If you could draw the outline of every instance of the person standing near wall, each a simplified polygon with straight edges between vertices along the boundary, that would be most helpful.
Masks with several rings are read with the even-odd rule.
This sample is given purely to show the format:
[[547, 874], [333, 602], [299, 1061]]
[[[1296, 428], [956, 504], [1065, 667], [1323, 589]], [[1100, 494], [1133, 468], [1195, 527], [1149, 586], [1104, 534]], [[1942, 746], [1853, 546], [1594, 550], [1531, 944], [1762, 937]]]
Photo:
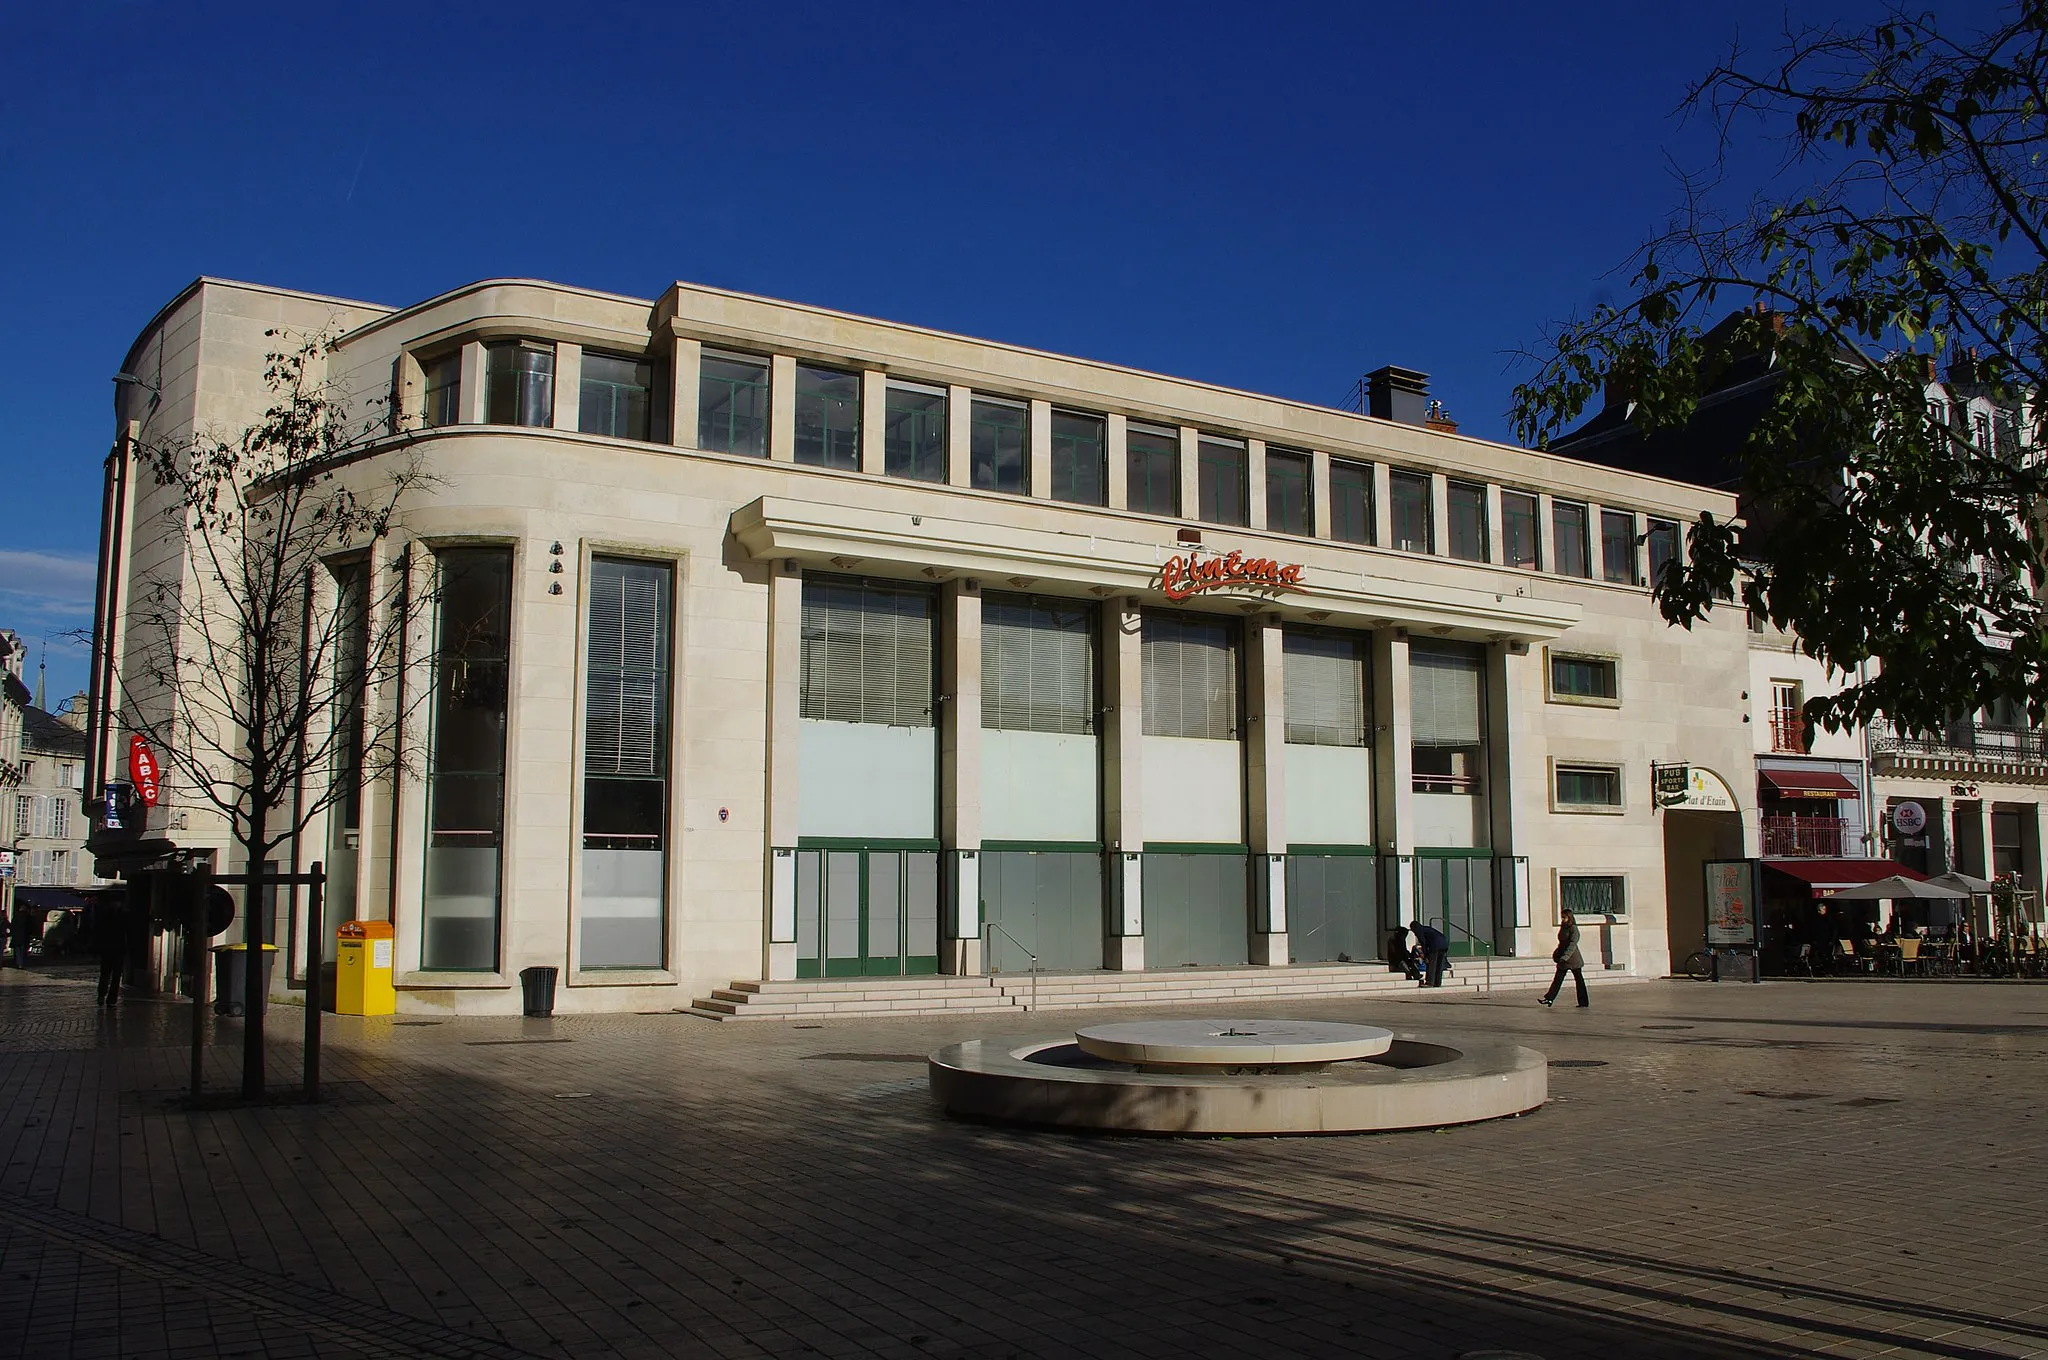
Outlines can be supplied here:
[[1557, 944], [1552, 956], [1555, 967], [1554, 977], [1548, 991], [1540, 1000], [1540, 1004], [1548, 1007], [1553, 1005], [1568, 971], [1575, 980], [1578, 1008], [1587, 1008], [1590, 1003], [1583, 970], [1583, 958], [1579, 947], [1580, 933], [1573, 910], [1566, 907], [1562, 912]]
[[1425, 976], [1420, 985], [1428, 987], [1441, 987], [1448, 960], [1449, 938], [1442, 930], [1418, 920], [1410, 926], [1425, 963]]

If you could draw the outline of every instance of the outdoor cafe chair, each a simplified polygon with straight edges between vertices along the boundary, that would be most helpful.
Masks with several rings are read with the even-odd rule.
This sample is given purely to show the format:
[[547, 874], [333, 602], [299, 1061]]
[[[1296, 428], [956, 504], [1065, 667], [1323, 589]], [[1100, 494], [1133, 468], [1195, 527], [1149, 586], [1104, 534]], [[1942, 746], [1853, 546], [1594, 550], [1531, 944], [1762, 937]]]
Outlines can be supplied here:
[[1903, 977], [1909, 965], [1916, 974], [1922, 971], [1921, 949], [1922, 943], [1919, 939], [1903, 938], [1896, 942], [1898, 953], [1897, 967], [1899, 975]]
[[1853, 940], [1845, 938], [1838, 941], [1838, 967], [1839, 971], [1858, 972], [1870, 972], [1874, 961], [1867, 955], [1859, 954]]

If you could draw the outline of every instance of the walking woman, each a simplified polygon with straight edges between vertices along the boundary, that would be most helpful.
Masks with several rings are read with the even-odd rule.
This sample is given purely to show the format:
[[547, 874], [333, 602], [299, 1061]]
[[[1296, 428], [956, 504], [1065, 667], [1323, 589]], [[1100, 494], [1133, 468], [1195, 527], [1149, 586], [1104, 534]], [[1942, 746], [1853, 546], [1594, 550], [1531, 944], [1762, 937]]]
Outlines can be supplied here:
[[1568, 971], [1576, 983], [1578, 1008], [1587, 1008], [1589, 1004], [1588, 993], [1583, 971], [1583, 960], [1579, 947], [1580, 932], [1572, 909], [1566, 907], [1562, 912], [1557, 945], [1552, 955], [1556, 970], [1548, 992], [1539, 1001], [1546, 1007], [1552, 1006], [1561, 988]]

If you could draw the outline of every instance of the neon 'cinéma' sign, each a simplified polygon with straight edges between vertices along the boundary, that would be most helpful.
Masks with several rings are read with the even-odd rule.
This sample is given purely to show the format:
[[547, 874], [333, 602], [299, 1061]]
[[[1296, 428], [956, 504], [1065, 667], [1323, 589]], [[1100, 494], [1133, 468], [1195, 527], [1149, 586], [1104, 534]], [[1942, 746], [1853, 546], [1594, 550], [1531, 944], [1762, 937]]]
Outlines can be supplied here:
[[1304, 568], [1299, 564], [1283, 564], [1271, 559], [1245, 556], [1241, 551], [1234, 550], [1226, 554], [1204, 557], [1191, 554], [1169, 558], [1161, 569], [1161, 588], [1168, 599], [1179, 601], [1204, 592], [1222, 590], [1278, 591], [1299, 588]]

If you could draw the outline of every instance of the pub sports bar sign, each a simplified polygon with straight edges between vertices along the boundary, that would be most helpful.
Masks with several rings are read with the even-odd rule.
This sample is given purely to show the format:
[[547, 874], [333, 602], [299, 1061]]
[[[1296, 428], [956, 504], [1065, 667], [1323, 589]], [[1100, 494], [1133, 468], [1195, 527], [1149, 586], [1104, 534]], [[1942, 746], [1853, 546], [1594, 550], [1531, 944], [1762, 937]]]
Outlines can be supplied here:
[[1202, 593], [1214, 591], [1234, 591], [1274, 593], [1300, 588], [1304, 567], [1299, 564], [1285, 564], [1262, 557], [1248, 557], [1238, 549], [1204, 558], [1195, 553], [1169, 558], [1160, 571], [1160, 587], [1169, 600], [1180, 601]]

